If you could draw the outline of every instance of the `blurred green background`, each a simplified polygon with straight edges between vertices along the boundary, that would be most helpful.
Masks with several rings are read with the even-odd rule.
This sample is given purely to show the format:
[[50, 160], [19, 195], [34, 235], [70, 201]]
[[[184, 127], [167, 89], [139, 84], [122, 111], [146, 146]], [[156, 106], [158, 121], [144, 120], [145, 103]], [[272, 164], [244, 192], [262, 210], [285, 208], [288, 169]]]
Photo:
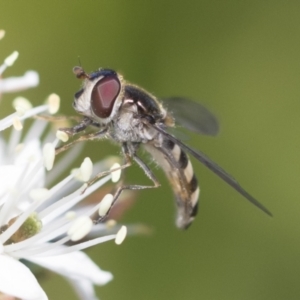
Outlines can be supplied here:
[[[38, 88], [20, 93], [37, 105], [53, 92], [60, 94], [62, 101], [62, 114], [74, 115], [71, 102], [81, 83], [71, 73], [73, 66], [78, 65], [78, 55], [84, 68], [89, 72], [101, 66], [118, 70], [130, 81], [138, 84], [158, 96], [184, 95], [200, 101], [217, 115], [221, 123], [221, 134], [216, 138], [192, 137], [188, 144], [200, 149], [237, 178], [242, 185], [273, 212], [274, 218], [267, 217], [195, 160], [194, 167], [201, 186], [200, 213], [188, 231], [180, 232], [174, 225], [175, 212], [172, 193], [162, 172], [152, 165], [162, 184], [161, 188], [139, 193], [137, 202], [120, 222], [125, 224], [142, 222], [155, 230], [153, 236], [129, 237], [121, 247], [109, 242], [87, 251], [103, 269], [112, 271], [116, 279], [96, 291], [101, 299], [152, 299], [259, 300], [300, 299], [300, 183], [300, 136], [300, 86], [300, 1], [181, 1], [175, 0], [153, 1], [51, 1], [11, 1], [0, 2], [0, 27], [6, 30], [7, 35], [1, 42], [1, 58], [16, 50], [21, 54], [15, 65], [6, 72], [5, 76], [21, 75], [28, 69], [39, 71], [41, 82]], [[42, 283], [50, 299], [74, 299], [73, 290], [60, 278], [52, 274]], [[88, 145], [80, 157], [90, 156], [95, 161], [110, 154], [119, 154], [120, 149], [107, 141]], [[128, 173], [127, 182], [149, 183], [147, 179], [135, 165]], [[10, 102], [17, 94], [4, 95], [0, 114], [11, 111]]]

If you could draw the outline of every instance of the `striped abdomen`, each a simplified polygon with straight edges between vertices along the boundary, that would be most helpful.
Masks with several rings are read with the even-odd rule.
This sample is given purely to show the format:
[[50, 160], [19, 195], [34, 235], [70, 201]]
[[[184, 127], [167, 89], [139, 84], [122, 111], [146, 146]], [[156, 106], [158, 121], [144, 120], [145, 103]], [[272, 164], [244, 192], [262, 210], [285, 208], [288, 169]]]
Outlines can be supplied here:
[[199, 195], [200, 191], [197, 179], [193, 171], [191, 162], [185, 152], [175, 143], [163, 137], [163, 142], [161, 147], [158, 147], [153, 144], [145, 144], [146, 149], [155, 159], [165, 172], [171, 184], [175, 195], [177, 208], [177, 218], [176, 223], [178, 228], [185, 229], [188, 227], [194, 219], [197, 213]]

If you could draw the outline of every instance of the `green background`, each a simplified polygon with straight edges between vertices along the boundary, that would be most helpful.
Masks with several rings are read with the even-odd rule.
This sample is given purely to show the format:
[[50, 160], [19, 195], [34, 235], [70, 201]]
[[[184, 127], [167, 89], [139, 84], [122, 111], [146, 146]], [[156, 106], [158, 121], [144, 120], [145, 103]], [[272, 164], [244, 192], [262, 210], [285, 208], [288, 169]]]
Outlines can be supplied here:
[[[8, 32], [0, 46], [2, 59], [16, 49], [21, 53], [15, 65], [6, 72], [5, 76], [20, 75], [29, 69], [37, 70], [41, 78], [41, 84], [35, 89], [20, 93], [36, 104], [41, 103], [49, 93], [56, 92], [62, 99], [62, 113], [73, 116], [72, 99], [80, 84], [71, 71], [73, 66], [78, 65], [78, 55], [86, 71], [92, 71], [101, 66], [113, 68], [121, 72], [127, 80], [136, 83], [159, 96], [184, 95], [199, 100], [217, 115], [221, 123], [221, 134], [216, 138], [192, 136], [188, 144], [200, 149], [237, 178], [242, 185], [273, 212], [275, 218], [270, 218], [248, 203], [236, 192], [194, 160], [194, 167], [201, 186], [200, 212], [193, 225], [184, 233], [174, 227], [174, 206], [172, 193], [162, 172], [151, 164], [162, 184], [161, 188], [139, 193], [137, 202], [120, 222], [128, 224], [141, 222], [153, 227], [154, 235], [130, 237], [120, 247], [110, 242], [87, 251], [103, 269], [112, 271], [116, 279], [107, 285], [96, 290], [101, 299], [178, 299], [233, 300], [300, 299], [300, 203], [299, 199], [300, 99], [300, 1], [157, 1], [90, 1], [27, 1], [1, 0], [0, 5], [0, 27]], [[51, 273], [42, 283], [50, 299], [74, 299], [74, 295], [67, 283]], [[119, 154], [119, 148], [104, 141], [87, 146], [80, 159], [88, 155], [95, 161], [111, 154]], [[138, 167], [134, 166], [128, 173], [127, 182], [149, 183]], [[17, 94], [3, 96], [1, 107], [3, 113], [11, 111], [10, 102]]]

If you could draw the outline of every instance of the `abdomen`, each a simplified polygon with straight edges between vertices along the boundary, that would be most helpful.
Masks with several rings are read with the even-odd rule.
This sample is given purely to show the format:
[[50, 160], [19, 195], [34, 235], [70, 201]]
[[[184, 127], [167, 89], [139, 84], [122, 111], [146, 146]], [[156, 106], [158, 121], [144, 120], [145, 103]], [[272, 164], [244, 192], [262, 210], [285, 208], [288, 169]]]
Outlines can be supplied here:
[[157, 163], [164, 171], [172, 187], [175, 197], [177, 209], [177, 215], [176, 226], [182, 229], [186, 229], [193, 221], [197, 213], [198, 205], [198, 201], [200, 190], [197, 179], [194, 173], [192, 165], [190, 160], [184, 151], [175, 143], [163, 137], [163, 141], [161, 146], [156, 146], [155, 143], [150, 143], [144, 144], [145, 148], [153, 157]]

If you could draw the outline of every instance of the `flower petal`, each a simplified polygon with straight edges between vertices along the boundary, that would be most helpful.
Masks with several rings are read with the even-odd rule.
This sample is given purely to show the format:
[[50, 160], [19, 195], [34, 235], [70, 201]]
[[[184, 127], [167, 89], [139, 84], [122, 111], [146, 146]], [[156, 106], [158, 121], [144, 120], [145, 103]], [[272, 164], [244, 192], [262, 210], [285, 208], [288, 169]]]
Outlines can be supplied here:
[[46, 300], [48, 299], [45, 293], [30, 270], [25, 265], [18, 261], [8, 256], [4, 255], [0, 255], [0, 291], [5, 294], [14, 296], [22, 299], [29, 300]]
[[79, 299], [86, 300], [98, 300], [99, 298], [95, 295], [95, 291], [92, 283], [88, 280], [84, 280], [84, 279], [79, 280], [69, 279], [68, 277], [67, 281], [68, 280], [72, 287], [73, 287], [79, 298]]
[[78, 251], [56, 256], [40, 257], [31, 257], [30, 260], [31, 261], [51, 270], [62, 275], [71, 279], [80, 280], [88, 280], [94, 284], [103, 285], [109, 282], [113, 277], [111, 273], [106, 271], [102, 271], [85, 253]]
[[[0, 180], [1, 184], [0, 189], [0, 194], [3, 195], [8, 189], [13, 188], [13, 187], [18, 179], [19, 175], [20, 175], [22, 170], [21, 168], [14, 165], [7, 165], [5, 166], [1, 166], [0, 171]], [[2, 196], [1, 198], [0, 200], [0, 204], [2, 204], [5, 200]]]

